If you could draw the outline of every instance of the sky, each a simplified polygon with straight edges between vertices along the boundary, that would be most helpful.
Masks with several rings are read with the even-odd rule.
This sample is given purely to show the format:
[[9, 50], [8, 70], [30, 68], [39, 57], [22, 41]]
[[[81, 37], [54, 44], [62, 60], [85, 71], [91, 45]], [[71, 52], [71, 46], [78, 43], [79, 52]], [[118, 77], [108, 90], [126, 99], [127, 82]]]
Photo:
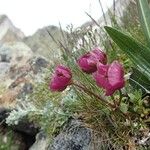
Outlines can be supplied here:
[[[87, 21], [90, 20], [88, 16], [84, 13], [87, 12], [95, 19], [99, 19], [102, 14], [99, 3], [99, 0], [0, 0], [0, 14], [5, 14], [10, 18], [14, 25], [22, 30], [25, 34], [25, 35], [29, 35], [33, 34], [36, 30], [45, 26], [51, 25], [55, 25], [58, 26], [60, 22], [63, 29], [65, 29], [67, 25], [71, 24], [72, 23], [74, 27], [77, 27], [81, 25]], [[101, 0], [103, 6], [105, 11], [106, 11], [106, 9], [112, 5], [113, 1], [114, 0]]]

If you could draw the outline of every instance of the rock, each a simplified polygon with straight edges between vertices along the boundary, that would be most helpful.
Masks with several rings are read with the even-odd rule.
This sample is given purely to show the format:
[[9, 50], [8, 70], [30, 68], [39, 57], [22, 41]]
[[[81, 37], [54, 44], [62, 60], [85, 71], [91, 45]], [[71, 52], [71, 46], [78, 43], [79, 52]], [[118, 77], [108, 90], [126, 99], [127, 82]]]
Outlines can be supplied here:
[[15, 27], [9, 18], [5, 15], [0, 15], [0, 42], [3, 43], [9, 42], [20, 41], [24, 38], [24, 33], [19, 29]]
[[6, 89], [0, 96], [0, 103], [1, 107], [4, 107], [6, 109], [10, 108], [14, 108], [16, 104], [16, 99], [18, 95], [20, 92], [20, 87], [16, 87], [18, 88], [10, 89]]
[[64, 128], [60, 134], [55, 137], [52, 143], [52, 144], [49, 145], [48, 150], [88, 150], [91, 140], [91, 130], [83, 126], [82, 123], [76, 120], [71, 120], [71, 122]]
[[27, 120], [28, 119], [23, 118], [22, 121], [20, 121], [17, 125], [11, 126], [10, 127], [15, 131], [20, 132], [27, 135], [32, 136], [36, 137], [34, 136], [38, 133], [39, 129], [37, 126]]
[[[13, 108], [16, 106], [16, 99], [19, 99], [24, 100], [26, 96], [32, 93], [34, 86], [33, 86], [37, 81], [40, 82], [43, 78], [44, 70], [49, 66], [49, 62], [43, 57], [35, 57], [35, 56], [33, 57], [28, 59], [22, 58], [24, 59], [24, 63], [21, 61], [19, 62], [22, 62], [19, 66], [17, 64], [12, 66], [10, 66], [8, 65], [8, 68], [5, 68], [2, 73], [0, 69], [0, 82], [1, 82], [0, 89], [0, 105], [6, 108], [10, 107]], [[1, 90], [4, 86], [6, 88], [3, 90]], [[0, 68], [1, 68], [1, 62], [0, 64]], [[2, 75], [3, 72], [3, 77]], [[9, 64], [11, 63], [7, 63]], [[21, 65], [22, 63], [22, 67]], [[5, 73], [4, 71], [5, 69]], [[1, 92], [2, 91], [2, 94]]]
[[[4, 136], [5, 140], [4, 144], [9, 144], [9, 147], [15, 145], [21, 150], [25, 150], [29, 149], [29, 148], [35, 141], [35, 137], [38, 132], [39, 132], [39, 128], [32, 123], [27, 120], [22, 120], [19, 124], [14, 126], [9, 126], [9, 128], [5, 122], [5, 118], [6, 119], [10, 112], [10, 109], [2, 108], [0, 108], [0, 123], [1, 121], [0, 128], [0, 139]], [[13, 138], [11, 140], [13, 139], [13, 143], [12, 141], [7, 141], [8, 138]], [[14, 136], [12, 137], [7, 137], [8, 133], [13, 133], [13, 135], [11, 134], [8, 136]], [[4, 135], [4, 130], [3, 132], [2, 129], [5, 130], [6, 133]], [[19, 149], [17, 148], [13, 149], [15, 150]], [[2, 148], [0, 144], [0, 149]], [[1, 144], [2, 142], [2, 141], [0, 142]], [[10, 146], [10, 142], [11, 142], [11, 144]], [[13, 150], [12, 147], [11, 149]]]
[[[33, 53], [29, 47], [25, 44], [21, 42], [12, 42], [14, 43], [1, 44], [0, 49], [0, 80], [1, 84], [4, 84], [7, 88], [13, 81], [13, 80], [17, 79], [17, 78], [22, 72], [21, 70], [21, 73], [18, 72], [20, 67], [26, 66], [27, 61], [31, 58], [33, 57]], [[15, 67], [15, 71], [14, 69]]]
[[33, 144], [29, 150], [89, 150], [91, 139], [91, 130], [83, 126], [83, 125], [80, 121], [72, 119], [73, 120], [70, 120], [59, 134], [51, 140], [42, 132], [41, 132], [38, 134], [37, 134], [35, 143]]
[[[23, 119], [16, 125], [12, 125], [9, 127], [15, 131], [31, 136], [35, 136], [38, 132], [39, 131], [39, 127], [38, 127], [34, 124], [30, 122], [25, 118]], [[5, 120], [11, 111], [10, 109], [7, 109], [3, 107], [1, 107], [0, 110], [0, 119], [1, 125], [3, 125], [8, 126], [5, 124]]]
[[32, 93], [33, 91], [33, 85], [30, 83], [25, 83], [22, 89], [22, 91], [25, 95], [28, 94]]
[[[61, 55], [60, 46], [60, 45], [54, 42], [54, 41], [48, 33], [49, 31], [51, 34], [57, 42], [60, 41], [64, 44], [64, 37], [62, 35], [61, 31], [58, 27], [54, 26], [49, 26], [38, 30], [36, 33], [31, 36], [27, 37], [24, 38], [24, 42], [31, 48], [34, 53], [45, 57], [51, 60], [55, 59], [53, 58], [57, 58]], [[64, 35], [66, 34], [64, 31]]]
[[104, 135], [104, 133], [100, 134], [99, 132], [95, 132], [84, 125], [81, 121], [74, 119], [70, 119], [59, 132], [53, 139], [49, 139], [49, 136], [41, 132], [37, 135], [35, 143], [33, 144], [29, 150], [108, 150], [112, 149], [119, 150], [124, 150], [119, 147], [121, 146], [112, 145], [111, 141], [109, 141], [109, 136]]
[[36, 138], [36, 142], [31, 146], [29, 150], [46, 150], [47, 148], [48, 143], [49, 139], [47, 138], [43, 132], [41, 132], [37, 134]]
[[1, 77], [6, 75], [6, 72], [7, 74], [10, 68], [10, 63], [4, 62], [0, 62], [0, 77], [3, 78]]
[[46, 59], [46, 58], [39, 56], [41, 57], [35, 57], [30, 60], [29, 59], [30, 66], [31, 64], [32, 70], [35, 72], [33, 73], [37, 73], [36, 74], [41, 72], [42, 70], [43, 69], [48, 67], [49, 63]]
[[11, 110], [1, 107], [0, 110], [0, 122], [3, 123], [4, 123], [6, 118], [8, 115], [10, 111]]
[[0, 48], [0, 61], [3, 62], [9, 62], [9, 64], [12, 56], [12, 52], [11, 49], [3, 44], [3, 46], [1, 43]]
[[1, 44], [0, 49], [0, 60], [3, 62], [8, 62], [12, 65], [10, 66], [14, 65], [21, 66], [25, 64], [27, 60], [31, 58], [32, 56], [33, 58], [33, 53], [31, 49], [25, 44], [22, 42], [12, 42], [14, 43]]

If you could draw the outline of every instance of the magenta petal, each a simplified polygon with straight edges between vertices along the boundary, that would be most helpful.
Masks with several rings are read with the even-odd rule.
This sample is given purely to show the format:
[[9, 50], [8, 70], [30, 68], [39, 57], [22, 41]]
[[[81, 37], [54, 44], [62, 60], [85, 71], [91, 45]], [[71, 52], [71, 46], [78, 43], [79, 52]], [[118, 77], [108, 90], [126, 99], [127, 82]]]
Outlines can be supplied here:
[[102, 62], [100, 63], [106, 64], [107, 60], [106, 54], [104, 52], [97, 48], [98, 49], [95, 49], [90, 52], [89, 52], [86, 54], [82, 56], [77, 60], [79, 61], [77, 61], [79, 66], [82, 70], [83, 71], [87, 73], [94, 73], [97, 69], [97, 63]]
[[113, 93], [115, 92], [115, 90], [113, 87], [112, 88], [110, 84], [109, 88], [106, 88], [106, 96], [110, 96], [114, 94]]
[[109, 82], [108, 81], [104, 76], [99, 74], [97, 72], [93, 74], [94, 79], [95, 79], [98, 86], [104, 88], [105, 88], [109, 86]]
[[108, 72], [109, 65], [105, 65], [101, 63], [98, 63], [97, 65], [97, 69], [98, 73], [104, 76], [107, 76], [107, 72]]
[[110, 66], [108, 70], [108, 78], [109, 82], [114, 89], [116, 89], [116, 90], [121, 88], [124, 87], [125, 82], [124, 81], [124, 73], [122, 65], [118, 62], [116, 61], [114, 61]]
[[97, 64], [97, 70], [98, 68], [97, 72], [94, 73], [93, 76], [96, 81], [97, 85], [101, 87], [106, 88], [110, 87], [110, 85], [108, 81], [107, 75], [107, 71], [109, 67], [109, 65], [104, 65], [100, 63]]
[[83, 56], [78, 60], [78, 64], [83, 71], [87, 73], [91, 73], [96, 71], [96, 64], [95, 59], [91, 57], [89, 53], [87, 54], [86, 54]]
[[93, 56], [99, 60], [99, 62], [103, 63], [101, 64], [106, 64], [107, 62], [107, 57], [105, 53], [101, 50], [98, 48], [96, 48], [91, 52]]
[[72, 76], [70, 69], [63, 66], [58, 66], [56, 69], [54, 74], [49, 85], [49, 88], [53, 91], [62, 91], [70, 84]]
[[94, 79], [95, 79], [98, 86], [104, 88], [106, 91], [106, 95], [108, 96], [112, 95], [115, 91], [122, 88], [122, 86], [123, 88], [125, 84], [124, 77], [124, 73], [123, 68], [119, 62], [115, 61], [113, 63], [109, 65], [105, 65], [101, 63], [98, 63], [97, 66], [97, 70], [93, 75]]

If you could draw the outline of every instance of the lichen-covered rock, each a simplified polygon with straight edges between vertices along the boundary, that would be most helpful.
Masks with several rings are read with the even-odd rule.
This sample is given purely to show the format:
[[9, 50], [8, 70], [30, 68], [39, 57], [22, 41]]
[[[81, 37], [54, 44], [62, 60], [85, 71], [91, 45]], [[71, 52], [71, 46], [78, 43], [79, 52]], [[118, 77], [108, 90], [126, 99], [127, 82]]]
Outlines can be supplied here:
[[38, 134], [37, 134], [35, 143], [33, 144], [29, 150], [91, 150], [90, 147], [91, 137], [92, 139], [91, 134], [92, 134], [90, 129], [85, 127], [81, 122], [77, 120], [71, 119], [64, 127], [62, 131], [60, 131], [60, 132], [57, 136], [50, 140], [43, 132], [41, 132]]
[[1, 79], [4, 75], [5, 77], [5, 75], [9, 70], [11, 65], [9, 64], [11, 63], [4, 62], [0, 62], [0, 77]]
[[16, 61], [16, 64], [8, 67], [5, 71], [5, 73], [0, 73], [0, 80], [1, 84], [0, 87], [1, 88], [5, 87], [5, 91], [4, 89], [2, 93], [0, 88], [0, 105], [6, 108], [10, 107], [13, 108], [14, 108], [16, 104], [16, 100], [19, 99], [25, 100], [24, 99], [27, 95], [32, 93], [34, 86], [36, 82], [41, 82], [39, 81], [44, 79], [44, 77], [43, 76], [47, 67], [49, 66], [49, 63], [44, 57], [34, 56], [32, 57], [30, 57], [24, 61], [24, 63], [18, 62], [22, 64], [18, 65]]
[[43, 136], [39, 136], [42, 138], [36, 138], [36, 142], [33, 145], [30, 150], [108, 150], [112, 149], [119, 150], [124, 150], [119, 147], [120, 146], [112, 145], [112, 144], [109, 140], [109, 136], [103, 135], [105, 133], [99, 134], [101, 133], [96, 133], [91, 129], [87, 127], [80, 121], [76, 119], [70, 119], [64, 126], [60, 131], [58, 135], [52, 139], [50, 139], [49, 141], [48, 136], [43, 135], [43, 132], [41, 135]]
[[71, 122], [67, 124], [67, 125], [60, 133], [60, 134], [55, 137], [52, 143], [52, 144], [49, 145], [48, 150], [89, 150], [89, 146], [91, 141], [91, 130], [83, 126], [82, 123], [76, 120], [71, 120]]
[[32, 57], [33, 57], [33, 53], [31, 49], [26, 44], [22, 42], [11, 42], [9, 43], [5, 43], [0, 45], [0, 58], [1, 62], [8, 62], [12, 65], [18, 64], [16, 65], [22, 65], [26, 63], [26, 61]]
[[40, 57], [35, 57], [29, 60], [29, 63], [32, 67], [32, 71], [37, 74], [38, 73], [39, 73], [45, 68], [47, 68], [49, 63], [46, 59], [46, 58], [39, 56]]

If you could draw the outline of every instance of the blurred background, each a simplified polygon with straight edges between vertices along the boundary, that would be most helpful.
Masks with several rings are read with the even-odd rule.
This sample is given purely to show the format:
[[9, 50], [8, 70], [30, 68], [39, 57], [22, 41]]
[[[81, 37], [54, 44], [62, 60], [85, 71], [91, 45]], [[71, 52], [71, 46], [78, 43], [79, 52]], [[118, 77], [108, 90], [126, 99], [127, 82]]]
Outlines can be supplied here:
[[[39, 28], [50, 25], [54, 25], [58, 26], [59, 21], [60, 22], [64, 30], [68, 24], [72, 24], [76, 27], [80, 26], [84, 23], [89, 20], [88, 16], [84, 13], [87, 12], [92, 15], [93, 18], [98, 19], [102, 14], [100, 7], [99, 0], [47, 0], [14, 0], [12, 1], [8, 0], [2, 1], [4, 0], [0, 0], [1, 5], [0, 6], [0, 14], [4, 14], [8, 16], [13, 22], [15, 26], [21, 29], [25, 34], [26, 35], [30, 35], [32, 34]], [[113, 0], [101, 0], [102, 5], [105, 12], [113, 3]]]
[[[131, 68], [133, 64], [127, 56], [112, 40], [103, 27], [107, 25], [126, 32], [142, 43], [146, 43], [143, 31], [140, 24], [136, 0], [0, 0], [0, 150], [87, 150], [87, 146], [91, 150], [126, 150], [126, 148], [122, 143], [127, 146], [132, 145], [128, 139], [128, 134], [132, 133], [136, 134], [135, 130], [129, 130], [127, 120], [122, 124], [122, 118], [115, 117], [121, 122], [114, 122], [110, 120], [111, 114], [107, 116], [108, 110], [101, 110], [101, 105], [95, 101], [82, 91], [74, 90], [76, 88], [71, 88], [61, 93], [51, 93], [48, 86], [54, 67], [59, 64], [63, 64], [71, 68], [75, 75], [76, 81], [82, 81], [89, 89], [97, 92], [98, 94], [103, 92], [102, 89], [98, 89], [96, 85], [94, 86], [93, 81], [90, 76], [83, 74], [76, 64], [77, 58], [96, 47], [100, 47], [107, 55], [109, 59], [109, 63], [115, 60], [120, 61], [124, 66], [126, 73], [131, 72]], [[141, 100], [141, 92], [130, 90], [131, 86], [125, 88], [131, 93], [134, 101]], [[114, 139], [114, 130], [121, 137]], [[120, 41], [123, 43], [131, 48], [130, 44]], [[142, 118], [132, 116], [135, 120]], [[69, 133], [69, 141], [65, 140]], [[67, 126], [64, 131], [61, 129], [65, 126]], [[66, 149], [66, 147], [74, 147], [71, 149]], [[144, 111], [143, 106], [139, 109]], [[144, 83], [149, 89], [149, 85]], [[136, 150], [133, 148], [127, 150], [132, 150]], [[83, 128], [82, 123], [86, 126]], [[150, 2], [148, 0], [147, 7]], [[134, 109], [133, 105], [130, 106]], [[138, 126], [131, 123], [136, 127]], [[135, 111], [135, 115], [138, 113]], [[83, 119], [81, 124], [81, 118]]]

